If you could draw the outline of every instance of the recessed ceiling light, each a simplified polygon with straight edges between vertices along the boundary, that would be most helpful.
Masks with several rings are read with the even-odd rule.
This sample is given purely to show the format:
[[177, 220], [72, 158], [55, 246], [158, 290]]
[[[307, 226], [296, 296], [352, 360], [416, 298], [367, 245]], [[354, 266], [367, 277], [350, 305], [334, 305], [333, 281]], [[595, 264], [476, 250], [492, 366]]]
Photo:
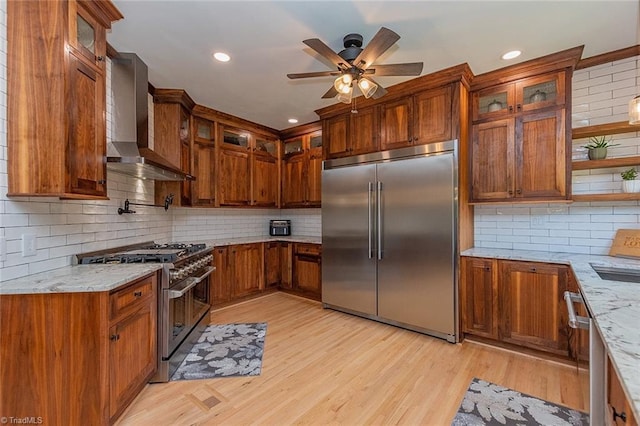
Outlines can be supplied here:
[[215, 59], [221, 62], [227, 62], [230, 60], [230, 56], [228, 54], [221, 52], [217, 52], [213, 55]]
[[298, 119], [293, 118], [289, 118], [291, 119], [288, 119], [288, 122], [292, 124], [294, 124], [298, 123]]
[[522, 52], [518, 50], [512, 50], [514, 51], [510, 51], [502, 55], [502, 59], [507, 60], [513, 59], [521, 55]]

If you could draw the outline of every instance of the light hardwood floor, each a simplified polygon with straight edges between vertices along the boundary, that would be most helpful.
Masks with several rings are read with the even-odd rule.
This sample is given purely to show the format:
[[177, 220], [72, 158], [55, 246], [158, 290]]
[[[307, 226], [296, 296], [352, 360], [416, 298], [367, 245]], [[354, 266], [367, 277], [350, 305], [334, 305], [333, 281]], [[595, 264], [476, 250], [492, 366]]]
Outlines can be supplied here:
[[319, 303], [278, 292], [211, 313], [212, 323], [268, 322], [261, 376], [175, 382], [148, 385], [118, 421], [119, 425], [222, 425], [258, 424], [273, 425], [302, 424], [364, 424], [449, 425], [472, 378], [476, 377], [579, 410], [588, 411], [588, 379], [586, 371], [573, 367], [475, 343], [451, 344], [439, 339], [323, 308]]

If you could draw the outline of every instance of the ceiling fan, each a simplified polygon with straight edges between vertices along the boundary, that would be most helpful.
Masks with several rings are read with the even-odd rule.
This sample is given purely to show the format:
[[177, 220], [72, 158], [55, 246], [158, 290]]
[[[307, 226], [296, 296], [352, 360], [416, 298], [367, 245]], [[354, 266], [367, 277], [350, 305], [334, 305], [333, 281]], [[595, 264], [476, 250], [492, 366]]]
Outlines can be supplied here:
[[344, 36], [343, 41], [344, 49], [337, 54], [318, 38], [304, 40], [303, 43], [333, 63], [338, 68], [334, 71], [327, 71], [287, 74], [287, 78], [294, 79], [328, 76], [337, 76], [333, 85], [321, 98], [328, 98], [336, 97], [340, 102], [350, 103], [352, 98], [354, 82], [366, 98], [372, 97], [376, 99], [384, 96], [387, 92], [384, 88], [373, 80], [370, 76], [418, 76], [422, 72], [423, 62], [380, 65], [373, 65], [374, 61], [401, 38], [398, 34], [388, 28], [382, 27], [366, 46], [362, 49], [363, 39], [362, 35], [354, 33]]

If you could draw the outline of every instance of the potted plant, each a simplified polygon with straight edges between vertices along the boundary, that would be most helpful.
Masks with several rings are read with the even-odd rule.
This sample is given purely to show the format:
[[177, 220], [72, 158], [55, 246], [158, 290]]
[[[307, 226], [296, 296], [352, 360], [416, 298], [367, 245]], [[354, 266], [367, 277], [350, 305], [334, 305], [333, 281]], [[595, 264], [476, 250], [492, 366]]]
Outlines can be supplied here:
[[640, 192], [640, 181], [636, 179], [638, 175], [638, 171], [634, 168], [631, 168], [620, 173], [623, 180], [623, 192], [627, 193], [631, 193]]
[[583, 147], [588, 149], [588, 155], [590, 160], [601, 160], [606, 158], [607, 154], [607, 148], [612, 146], [616, 146], [619, 144], [611, 144], [611, 139], [607, 139], [606, 136], [597, 136], [589, 138], [589, 143]]

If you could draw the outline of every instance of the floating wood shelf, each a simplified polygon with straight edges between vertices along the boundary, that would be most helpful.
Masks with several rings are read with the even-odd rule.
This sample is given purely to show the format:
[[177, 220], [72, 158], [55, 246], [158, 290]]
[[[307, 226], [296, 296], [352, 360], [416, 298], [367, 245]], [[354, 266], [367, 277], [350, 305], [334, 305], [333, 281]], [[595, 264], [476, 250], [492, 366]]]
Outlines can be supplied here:
[[587, 126], [572, 129], [572, 139], [580, 139], [595, 136], [599, 136], [635, 132], [640, 131], [640, 125], [632, 125], [625, 121], [621, 122], [607, 123], [606, 124]]
[[585, 201], [631, 201], [640, 200], [640, 193], [610, 193], [606, 194], [574, 194], [572, 197], [574, 202]]
[[633, 156], [629, 157], [624, 157], [612, 158], [601, 160], [588, 160], [572, 162], [572, 170], [582, 170], [602, 168], [620, 167], [629, 166], [635, 166], [640, 165], [640, 156]]

